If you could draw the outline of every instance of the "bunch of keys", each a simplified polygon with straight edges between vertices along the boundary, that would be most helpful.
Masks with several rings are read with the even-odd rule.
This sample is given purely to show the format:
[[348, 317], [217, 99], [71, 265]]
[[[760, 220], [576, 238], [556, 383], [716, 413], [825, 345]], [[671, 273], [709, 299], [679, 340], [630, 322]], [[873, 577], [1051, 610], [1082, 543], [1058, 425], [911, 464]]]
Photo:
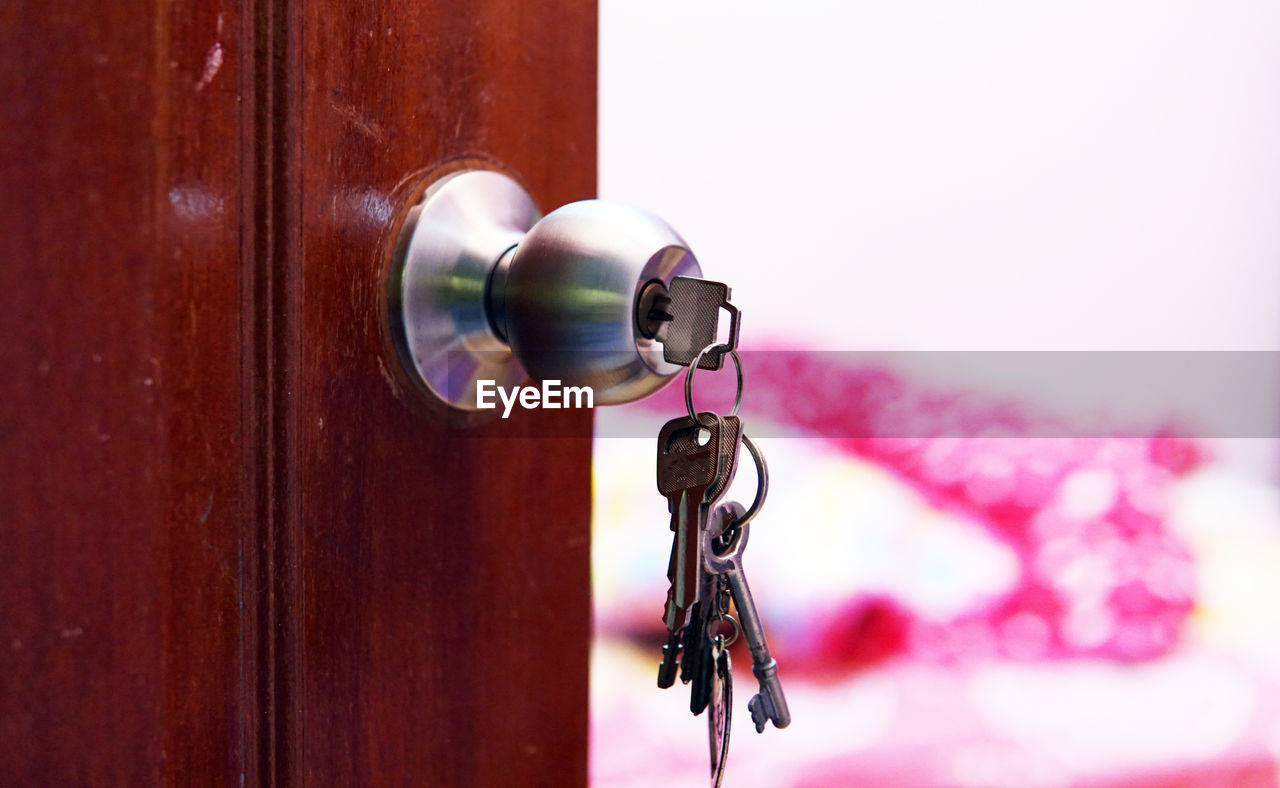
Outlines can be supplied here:
[[[760, 690], [747, 705], [758, 733], [771, 721], [778, 729], [789, 725], [790, 715], [742, 565], [750, 524], [767, 496], [768, 474], [763, 454], [744, 432], [738, 415], [743, 389], [742, 367], [736, 351], [738, 311], [729, 307], [733, 318], [728, 344], [715, 343], [718, 314], [708, 317], [707, 308], [728, 307], [728, 288], [719, 283], [677, 278], [672, 285], [664, 347], [688, 348], [692, 342], [706, 341], [696, 354], [679, 351], [667, 360], [687, 365], [685, 397], [688, 414], [665, 423], [658, 436], [657, 487], [668, 500], [674, 539], [668, 570], [670, 583], [663, 619], [669, 633], [658, 675], [658, 687], [673, 687], [678, 672], [682, 682], [691, 685], [690, 710], [696, 716], [711, 707], [708, 721], [712, 785], [721, 785], [731, 730], [732, 676], [728, 647], [742, 634], [747, 640]], [[732, 410], [727, 417], [710, 411], [696, 413], [693, 404], [693, 377], [696, 369], [719, 369], [728, 354], [737, 369], [737, 389]], [[736, 502], [719, 504], [734, 478], [740, 446], [747, 445], [755, 463], [758, 477], [756, 496], [749, 510]], [[731, 626], [729, 638], [720, 631], [723, 623]], [[730, 615], [730, 602], [737, 611], [737, 619]]]

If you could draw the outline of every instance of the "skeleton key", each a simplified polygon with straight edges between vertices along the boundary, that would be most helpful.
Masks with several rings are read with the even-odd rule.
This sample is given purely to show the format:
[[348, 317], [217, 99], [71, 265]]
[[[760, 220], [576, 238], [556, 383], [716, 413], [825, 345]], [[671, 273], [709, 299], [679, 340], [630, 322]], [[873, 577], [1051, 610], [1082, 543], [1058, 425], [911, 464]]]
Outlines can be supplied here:
[[[738, 447], [742, 438], [741, 421], [736, 417], [721, 417], [704, 411], [697, 422], [685, 417], [675, 419], [664, 425], [659, 435], [657, 487], [668, 500], [675, 534], [668, 571], [670, 585], [664, 616], [669, 636], [659, 674], [659, 686], [665, 689], [674, 683], [676, 660], [682, 644], [680, 633], [683, 612], [694, 606], [701, 567], [700, 555], [701, 533], [709, 507], [724, 494], [736, 470]], [[690, 681], [689, 658], [698, 653], [693, 644], [695, 639], [702, 645], [697, 629], [686, 629], [683, 638], [685, 669], [681, 679]], [[700, 611], [693, 609], [691, 617], [701, 620]]]
[[739, 310], [729, 302], [731, 289], [724, 283], [690, 277], [677, 276], [673, 279], [660, 315], [661, 322], [656, 333], [657, 339], [662, 342], [664, 359], [669, 363], [689, 366], [701, 351], [717, 340], [720, 308], [730, 313], [729, 336], [727, 342], [705, 353], [697, 366], [702, 369], [719, 370], [726, 354], [737, 347], [740, 318]]
[[748, 707], [758, 733], [763, 731], [767, 720], [771, 720], [777, 728], [784, 728], [790, 723], [790, 714], [777, 673], [777, 664], [770, 654], [763, 630], [742, 565], [742, 556], [748, 540], [750, 523], [731, 525], [745, 514], [745, 508], [735, 502], [720, 506], [715, 517], [724, 517], [731, 527], [725, 534], [730, 541], [717, 552], [716, 537], [709, 529], [703, 532], [702, 556], [708, 570], [725, 577], [731, 591], [743, 634], [747, 641], [753, 663], [753, 672], [759, 684], [759, 693], [750, 700]]

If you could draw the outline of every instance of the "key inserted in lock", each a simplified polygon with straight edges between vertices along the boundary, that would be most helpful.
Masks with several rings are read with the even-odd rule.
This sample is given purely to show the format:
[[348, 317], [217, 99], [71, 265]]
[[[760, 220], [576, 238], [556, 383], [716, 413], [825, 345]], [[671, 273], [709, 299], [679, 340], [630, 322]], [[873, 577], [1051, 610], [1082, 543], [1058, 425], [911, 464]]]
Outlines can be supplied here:
[[[421, 393], [463, 410], [476, 410], [476, 381], [491, 380], [503, 388], [522, 384], [527, 378], [593, 388], [595, 405], [631, 402], [663, 387], [715, 337], [721, 307], [731, 313], [730, 341], [736, 343], [737, 311], [728, 304], [729, 289], [720, 283], [702, 281], [699, 263], [683, 239], [663, 221], [646, 212], [599, 200], [576, 201], [541, 217], [530, 195], [509, 176], [492, 170], [463, 170], [436, 180], [406, 216], [394, 253], [387, 287], [391, 338], [403, 366]], [[699, 367], [718, 368], [723, 354], [710, 353]]]

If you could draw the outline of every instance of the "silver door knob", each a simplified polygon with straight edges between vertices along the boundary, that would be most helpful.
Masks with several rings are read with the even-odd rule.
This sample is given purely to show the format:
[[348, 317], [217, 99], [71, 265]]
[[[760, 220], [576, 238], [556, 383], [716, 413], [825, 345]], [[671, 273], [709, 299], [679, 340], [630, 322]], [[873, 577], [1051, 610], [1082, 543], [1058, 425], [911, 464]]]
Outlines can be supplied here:
[[463, 170], [434, 182], [405, 218], [390, 266], [388, 298], [391, 336], [402, 364], [423, 393], [462, 410], [476, 410], [476, 381], [491, 380], [503, 388], [522, 384], [527, 378], [593, 388], [595, 405], [634, 401], [664, 386], [682, 367], [666, 362], [647, 317], [652, 302], [678, 276], [701, 277], [700, 265], [682, 238], [662, 220], [642, 211], [599, 200], [570, 203], [542, 217], [529, 194], [510, 177], [492, 170]]

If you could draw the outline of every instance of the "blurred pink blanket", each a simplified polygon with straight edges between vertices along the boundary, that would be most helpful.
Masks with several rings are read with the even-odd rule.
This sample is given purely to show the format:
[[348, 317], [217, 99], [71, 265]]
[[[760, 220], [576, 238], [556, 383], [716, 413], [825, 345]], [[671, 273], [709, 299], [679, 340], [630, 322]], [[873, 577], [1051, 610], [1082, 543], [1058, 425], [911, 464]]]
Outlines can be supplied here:
[[[941, 626], [916, 620], [908, 609], [893, 600], [847, 599], [846, 616], [818, 623], [825, 652], [805, 655], [820, 663], [845, 658], [854, 664], [888, 655], [892, 641], [927, 660], [1002, 655], [1020, 659], [1087, 655], [1124, 660], [1147, 659], [1171, 649], [1193, 604], [1193, 574], [1189, 552], [1164, 526], [1169, 484], [1198, 465], [1204, 452], [1193, 442], [1162, 435], [1147, 437], [1040, 437], [1051, 419], [1021, 407], [961, 392], [933, 392], [914, 387], [901, 376], [884, 368], [849, 368], [832, 363], [833, 354], [761, 350], [742, 354], [753, 415], [828, 441], [832, 447], [887, 468], [912, 485], [930, 504], [984, 524], [993, 538], [1010, 546], [1021, 563], [1020, 579], [1010, 592]], [[646, 408], [667, 413], [683, 412], [683, 386], [673, 386], [644, 402]], [[704, 373], [699, 396], [717, 402], [728, 399], [732, 375]]]

